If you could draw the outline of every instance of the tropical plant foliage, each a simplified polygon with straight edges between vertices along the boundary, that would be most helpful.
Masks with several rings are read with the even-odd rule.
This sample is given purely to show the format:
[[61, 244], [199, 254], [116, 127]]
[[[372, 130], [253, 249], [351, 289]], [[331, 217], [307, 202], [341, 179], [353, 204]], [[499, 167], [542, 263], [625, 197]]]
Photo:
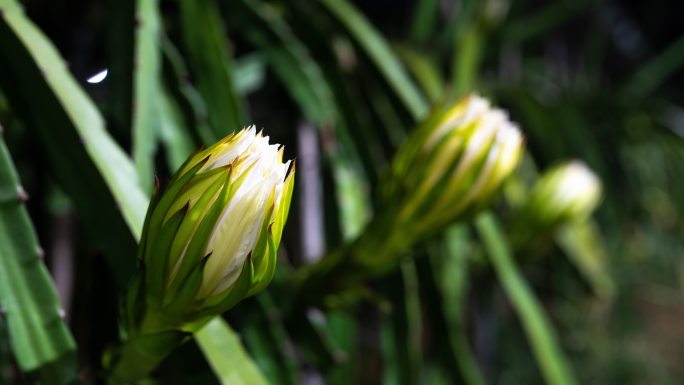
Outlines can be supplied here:
[[[467, 0], [365, 1], [337, 0], [152, 0], [0, 1], [0, 383], [79, 384], [115, 382], [109, 375], [120, 343], [119, 309], [136, 268], [136, 251], [156, 177], [165, 186], [189, 155], [252, 123], [285, 147], [285, 159], [297, 158], [297, 176], [288, 225], [284, 229], [275, 277], [269, 288], [210, 321], [163, 361], [151, 376], [164, 384], [377, 384], [643, 384], [675, 384], [683, 377], [684, 339], [680, 325], [684, 310], [684, 199], [684, 96], [681, 89], [684, 58], [683, 4], [662, 0], [646, 2]], [[384, 233], [375, 226], [395, 201], [414, 197], [387, 191], [395, 160], [440, 109], [475, 91], [507, 111], [527, 139], [522, 163], [484, 207], [418, 236], [409, 224], [400, 223], [403, 232]], [[576, 207], [550, 217], [541, 203], [546, 187], [533, 187], [545, 170], [572, 159], [580, 159], [602, 182], [604, 199], [592, 217], [596, 196], [578, 221], [567, 217]], [[352, 269], [329, 270], [347, 252], [365, 248], [368, 257], [392, 254], [392, 258]], [[419, 182], [417, 163], [405, 179]], [[319, 271], [335, 271], [318, 281], [311, 282]]]

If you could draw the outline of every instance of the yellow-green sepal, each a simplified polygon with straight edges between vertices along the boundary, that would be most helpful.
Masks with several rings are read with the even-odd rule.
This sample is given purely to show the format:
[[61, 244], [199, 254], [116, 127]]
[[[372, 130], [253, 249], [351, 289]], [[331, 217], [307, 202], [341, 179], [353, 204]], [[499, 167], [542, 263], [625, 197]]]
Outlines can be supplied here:
[[168, 270], [168, 258], [172, 242], [176, 235], [189, 210], [188, 204], [186, 205], [169, 219], [162, 227], [158, 235], [158, 239], [154, 242], [155, 247], [149, 249], [145, 257], [144, 266], [144, 272], [146, 284], [147, 300], [155, 307], [159, 307], [162, 299], [166, 284], [165, 275], [160, 273]]
[[277, 249], [277, 247], [280, 243], [283, 229], [288, 217], [294, 185], [296, 166], [296, 164], [293, 164], [292, 169], [284, 181], [281, 194], [280, 203], [276, 210], [272, 227], [271, 226], [274, 241]]
[[209, 158], [205, 158], [185, 173], [176, 175], [169, 184], [165, 191], [159, 191], [154, 195], [161, 194], [161, 198], [157, 200], [153, 198], [153, 202], [148, 209], [148, 214], [151, 213], [150, 219], [147, 225], [149, 231], [145, 236], [143, 242], [153, 244], [157, 234], [162, 224], [169, 214], [168, 212], [170, 208], [175, 201], [177, 196], [183, 188], [200, 169]]
[[196, 317], [201, 317], [220, 314], [228, 310], [244, 298], [245, 298], [252, 284], [254, 275], [254, 268], [251, 253], [246, 259], [238, 279], [235, 283], [221, 293], [212, 296], [204, 300], [204, 304], [201, 306], [202, 310], [197, 313]]
[[204, 269], [208, 260], [212, 256], [210, 254], [201, 259], [201, 260], [184, 280], [176, 294], [167, 305], [166, 303], [162, 311], [168, 315], [177, 315], [181, 316], [185, 313], [187, 313], [187, 309], [192, 309], [191, 305], [193, 303], [202, 283]]
[[277, 251], [278, 247], [273, 236], [271, 226], [268, 227], [266, 238], [266, 246], [264, 253], [261, 269], [254, 277], [250, 288], [246, 296], [247, 297], [257, 294], [265, 288], [271, 281], [275, 275], [277, 259]]
[[[224, 171], [225, 175], [215, 181], [209, 189], [204, 193], [190, 210], [185, 221], [181, 224], [181, 228], [174, 240], [169, 259], [173, 264], [165, 276], [170, 280], [167, 285], [164, 301], [165, 306], [174, 301], [177, 294], [189, 274], [201, 261], [204, 256], [204, 251], [216, 224], [228, 201], [225, 196], [230, 195], [232, 167], [228, 166]], [[181, 258], [180, 263], [176, 258]]]

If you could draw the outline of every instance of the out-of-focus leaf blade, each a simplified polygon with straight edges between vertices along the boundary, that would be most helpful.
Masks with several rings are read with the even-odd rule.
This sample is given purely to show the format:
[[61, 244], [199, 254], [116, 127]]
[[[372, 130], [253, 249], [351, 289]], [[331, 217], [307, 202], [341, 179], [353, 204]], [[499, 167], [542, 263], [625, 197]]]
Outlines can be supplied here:
[[395, 45], [394, 49], [405, 64], [424, 92], [433, 103], [442, 95], [444, 87], [444, 82], [438, 65], [432, 58], [416, 49], [406, 45]]
[[216, 375], [224, 385], [264, 385], [268, 383], [243, 347], [237, 335], [221, 317], [216, 317], [194, 334], [194, 337]]
[[252, 354], [254, 360], [270, 383], [276, 384], [293, 385], [298, 384], [300, 377], [290, 344], [289, 337], [278, 315], [273, 299], [264, 292], [255, 298], [256, 303], [249, 321], [243, 329], [245, 344]]
[[188, 80], [190, 77], [186, 64], [178, 49], [174, 46], [170, 39], [166, 38], [162, 40], [163, 59], [163, 67], [166, 86], [165, 91], [177, 102], [175, 103], [183, 114], [185, 124], [190, 132], [208, 146], [214, 143], [216, 139], [208, 122], [207, 108], [202, 97], [197, 90]]
[[310, 56], [305, 46], [297, 39], [288, 26], [267, 3], [256, 0], [241, 0], [238, 4], [244, 12], [237, 15], [235, 22], [240, 24], [240, 29], [250, 41], [262, 51], [270, 65], [290, 94], [310, 120], [317, 125], [329, 124], [335, 119], [336, 107], [333, 101], [332, 93], [318, 65]]
[[598, 226], [592, 221], [577, 223], [571, 223], [564, 226], [557, 231], [555, 238], [557, 243], [586, 280], [591, 286], [597, 296], [604, 299], [610, 299], [613, 297], [615, 286], [607, 266], [609, 261], [599, 235]]
[[236, 91], [233, 75], [233, 64], [229, 41], [227, 40], [220, 13], [215, 1], [211, 0], [202, 1], [190, 0], [180, 0], [180, 14], [185, 51], [194, 81], [207, 106], [208, 119], [216, 138], [220, 138], [235, 130], [242, 128], [246, 123], [243, 102]]
[[475, 221], [476, 228], [482, 240], [486, 251], [504, 290], [521, 320], [524, 329], [544, 378], [549, 385], [572, 385], [577, 383], [575, 379], [565, 356], [558, 345], [557, 339], [549, 322], [543, 312], [541, 305], [536, 298], [524, 278], [515, 265], [511, 251], [496, 219], [491, 213], [486, 212], [479, 215]]
[[410, 32], [411, 38], [418, 43], [424, 43], [434, 32], [439, 10], [439, 0], [420, 0], [415, 2], [416, 3], [416, 7], [411, 25]]
[[389, 84], [395, 91], [415, 120], [421, 117], [428, 111], [428, 105], [416, 86], [411, 80], [397, 57], [392, 51], [384, 38], [360, 12], [345, 0], [319, 0], [347, 29], [357, 43], [361, 47], [376, 66]]
[[441, 254], [432, 250], [430, 257], [438, 289], [441, 295], [443, 313], [447, 327], [447, 337], [454, 355], [455, 362], [459, 369], [464, 381], [468, 385], [485, 385], [484, 377], [478, 366], [471, 348], [468, 343], [467, 333], [465, 321], [466, 298], [469, 276], [469, 269], [467, 257], [468, 242], [466, 228], [461, 225], [453, 225], [445, 231]]
[[181, 108], [171, 94], [166, 89], [165, 85], [160, 85], [162, 88], [159, 94], [158, 107], [160, 115], [160, 128], [159, 137], [166, 149], [167, 155], [167, 162], [170, 170], [174, 171], [178, 169], [188, 157], [195, 149], [194, 142], [188, 131]]
[[160, 18], [157, 0], [138, 0], [136, 13], [138, 22], [136, 33], [135, 62], [133, 97], [133, 157], [141, 185], [149, 193], [152, 188], [154, 173], [154, 159], [161, 122], [161, 113], [159, 104], [160, 98], [161, 66], [159, 39], [161, 32]]
[[637, 99], [642, 98], [655, 90], [670, 76], [684, 65], [684, 36], [682, 36], [670, 46], [640, 69], [624, 86], [622, 92], [629, 97]]

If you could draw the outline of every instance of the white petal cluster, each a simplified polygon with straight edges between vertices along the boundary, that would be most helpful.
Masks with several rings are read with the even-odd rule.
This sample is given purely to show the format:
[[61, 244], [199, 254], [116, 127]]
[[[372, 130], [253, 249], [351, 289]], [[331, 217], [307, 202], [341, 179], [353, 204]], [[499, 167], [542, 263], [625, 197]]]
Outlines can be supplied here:
[[600, 202], [602, 195], [602, 188], [600, 180], [582, 161], [569, 161], [552, 167], [541, 176], [532, 190], [526, 206], [526, 210], [536, 222], [545, 225], [552, 225], [571, 220], [582, 220], [589, 216]]
[[555, 187], [550, 198], [550, 204], [556, 205], [560, 209], [571, 210], [578, 215], [588, 214], [596, 208], [600, 201], [602, 193], [601, 184], [599, 179], [582, 161], [572, 161], [558, 169], [558, 173], [555, 177]]
[[278, 144], [269, 144], [269, 138], [256, 131], [255, 126], [251, 127], [238, 133], [234, 138], [213, 154], [202, 169], [206, 170], [233, 165], [231, 180], [243, 180], [231, 186], [232, 197], [222, 213], [208, 243], [206, 254], [212, 253], [204, 271], [203, 281], [198, 297], [207, 297], [220, 292], [227, 288], [235, 282], [249, 253], [253, 251], [265, 221], [270, 220], [269, 213], [275, 212], [280, 204], [284, 183], [290, 163], [282, 161], [283, 155], [282, 150]]

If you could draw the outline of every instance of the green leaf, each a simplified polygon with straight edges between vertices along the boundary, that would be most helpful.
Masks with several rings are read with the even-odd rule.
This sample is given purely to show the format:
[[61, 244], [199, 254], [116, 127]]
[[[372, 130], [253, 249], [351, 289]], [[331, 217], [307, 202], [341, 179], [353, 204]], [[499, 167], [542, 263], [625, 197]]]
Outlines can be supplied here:
[[135, 169], [131, 161], [106, 131], [104, 121], [98, 110], [69, 72], [64, 61], [51, 43], [23, 13], [19, 4], [12, 0], [0, 0], [0, 83], [14, 109], [30, 127], [38, 132], [49, 160], [48, 168], [54, 171], [56, 178], [65, 191], [72, 199], [85, 223], [86, 230], [110, 259], [119, 283], [125, 282], [133, 269], [134, 258], [125, 259], [121, 256], [134, 255], [134, 239], [140, 236], [148, 200], [147, 195], [140, 187]]
[[161, 87], [161, 65], [159, 41], [159, 37], [162, 32], [157, 0], [137, 0], [137, 20], [135, 57], [133, 111], [133, 157], [138, 175], [142, 186], [147, 191], [151, 191], [155, 169], [154, 159], [161, 122], [161, 113], [159, 104]]
[[[43, 252], [39, 245], [27, 211], [23, 204], [26, 193], [21, 186], [3, 139], [0, 136], [0, 304], [7, 326], [11, 347], [19, 367], [24, 372], [37, 371], [59, 361], [62, 373], [67, 373], [72, 379], [76, 377], [75, 352], [76, 347], [72, 336], [62, 318], [62, 312], [54, 285], [42, 259]], [[62, 379], [54, 378], [54, 383], [64, 383]]]
[[168, 37], [162, 40], [164, 74], [167, 86], [166, 91], [172, 96], [178, 107], [183, 114], [186, 125], [191, 132], [196, 134], [206, 146], [210, 146], [216, 141], [216, 137], [208, 123], [207, 108], [205, 103], [197, 89], [187, 80], [191, 78], [183, 57]]
[[439, 16], [439, 0], [420, 0], [415, 2], [416, 4], [410, 30], [410, 35], [413, 40], [418, 43], [425, 43], [434, 32], [437, 20]]
[[193, 335], [195, 339], [221, 383], [225, 385], [264, 385], [268, 383], [258, 368], [248, 355], [237, 336], [226, 322], [221, 317], [216, 317]]
[[435, 268], [434, 274], [438, 289], [441, 295], [442, 303], [442, 310], [446, 325], [447, 336], [453, 352], [453, 358], [466, 385], [482, 385], [486, 383], [483, 375], [478, 366], [468, 341], [467, 330], [465, 318], [467, 292], [469, 284], [469, 262], [467, 258], [468, 245], [468, 235], [464, 225], [451, 225], [445, 232], [445, 238], [442, 243], [444, 248], [442, 253], [431, 252], [430, 261]]
[[192, 153], [195, 148], [195, 144], [191, 136], [183, 116], [182, 108], [164, 84], [159, 96], [160, 132], [159, 131], [160, 139], [166, 149], [167, 155], [167, 163], [170, 170], [174, 171], [178, 169]]
[[652, 93], [660, 86], [664, 83], [667, 78], [673, 75], [684, 66], [684, 36], [682, 36], [656, 57], [650, 61], [635, 73], [623, 87], [621, 93], [626, 94], [628, 98], [640, 99]]
[[180, 13], [182, 28], [182, 33], [188, 60], [193, 78], [201, 95], [206, 103], [209, 121], [216, 139], [223, 137], [229, 133], [241, 129], [246, 123], [243, 102], [236, 91], [233, 75], [233, 65], [229, 42], [226, 38], [221, 16], [215, 1], [211, 0], [202, 1], [190, 0], [180, 0]]
[[406, 72], [400, 61], [392, 51], [384, 38], [363, 15], [346, 0], [319, 0], [347, 29], [356, 42], [365, 52], [400, 98], [414, 119], [420, 119], [428, 110], [428, 104]]
[[393, 45], [394, 49], [403, 61], [424, 92], [429, 98], [433, 102], [438, 100], [442, 94], [444, 89], [444, 81], [440, 72], [439, 66], [435, 60], [427, 54], [407, 45]]
[[386, 339], [384, 344], [385, 352], [393, 363], [385, 372], [386, 382], [393, 382], [389, 380], [396, 380], [398, 384], [414, 384], [419, 383], [422, 361], [422, 353], [421, 336], [422, 330], [421, 309], [418, 278], [413, 259], [403, 259], [400, 265], [400, 270], [395, 273], [391, 279], [392, 284], [388, 291], [388, 296], [392, 302], [393, 311], [387, 321], [391, 334], [385, 335]]
[[285, 22], [268, 3], [255, 0], [242, 0], [233, 5], [236, 9], [244, 12], [228, 12], [236, 14], [234, 22], [240, 26], [239, 31], [254, 45], [260, 49], [268, 63], [307, 118], [318, 125], [330, 124], [335, 117], [336, 109], [331, 91], [319, 65], [311, 58], [308, 50], [296, 37]]
[[[129, 159], [121, 148], [114, 142], [105, 129], [102, 117], [94, 104], [70, 74], [64, 61], [49, 40], [25, 17], [18, 4], [12, 0], [0, 0], [0, 6], [3, 10], [2, 41], [0, 45], [3, 57], [16, 75], [24, 76], [17, 68], [26, 64], [16, 51], [9, 51], [14, 48], [4, 42], [12, 37], [7, 34], [14, 34], [31, 60], [43, 73], [43, 79], [55, 99], [44, 101], [39, 107], [44, 114], [47, 103], [57, 104], [63, 116], [80, 136], [86, 151], [102, 176], [120, 206], [127, 223], [136, 237], [141, 233], [145, 210], [148, 203], [148, 197], [140, 188], [137, 175]], [[55, 125], [54, 122], [46, 121], [43, 125]]]
[[573, 375], [568, 361], [558, 345], [557, 339], [551, 325], [544, 314], [542, 306], [533, 294], [524, 277], [518, 270], [514, 262], [512, 253], [496, 219], [491, 213], [486, 212], [479, 215], [475, 221], [476, 228], [482, 240], [487, 253], [505, 292], [521, 320], [524, 329], [544, 378], [549, 385], [572, 385], [577, 383]]

